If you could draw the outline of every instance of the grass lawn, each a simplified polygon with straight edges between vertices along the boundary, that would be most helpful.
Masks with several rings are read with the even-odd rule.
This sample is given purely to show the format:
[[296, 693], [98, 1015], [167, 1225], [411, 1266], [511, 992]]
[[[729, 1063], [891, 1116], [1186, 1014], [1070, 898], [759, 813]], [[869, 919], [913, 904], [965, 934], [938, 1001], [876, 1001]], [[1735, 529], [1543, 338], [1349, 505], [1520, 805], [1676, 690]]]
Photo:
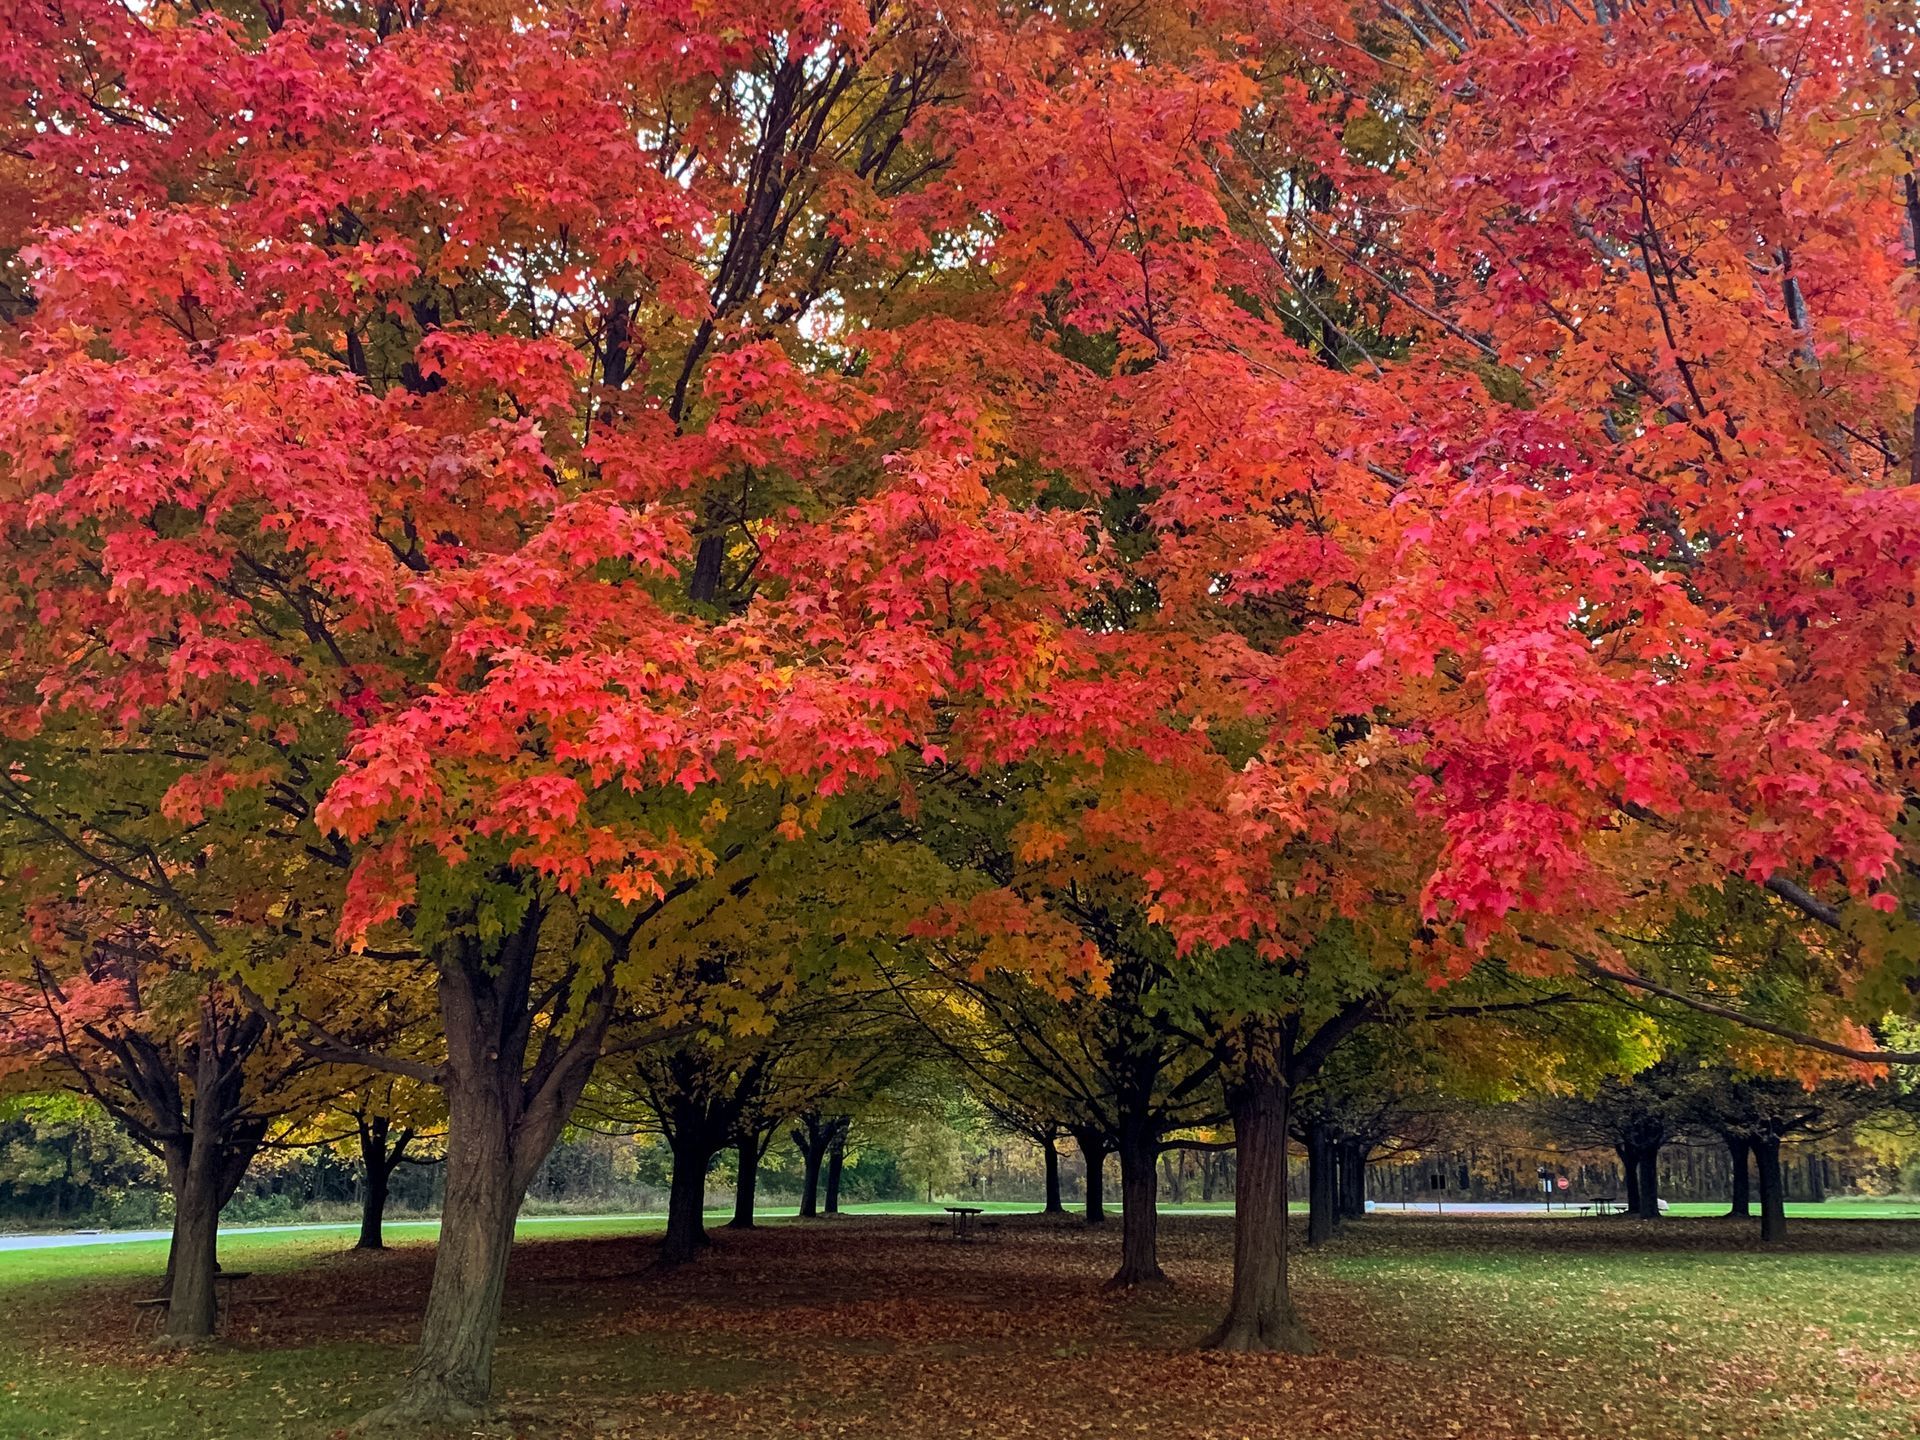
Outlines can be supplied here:
[[[1210, 1357], [1191, 1349], [1225, 1296], [1232, 1230], [1224, 1218], [1173, 1214], [1162, 1220], [1163, 1261], [1178, 1288], [1133, 1301], [1103, 1294], [1099, 1282], [1116, 1261], [1117, 1233], [1017, 1216], [988, 1244], [934, 1242], [925, 1216], [855, 1216], [716, 1235], [715, 1249], [682, 1272], [656, 1273], [644, 1220], [533, 1221], [514, 1261], [499, 1367], [500, 1418], [487, 1437], [866, 1437], [870, 1440], [1149, 1435], [1168, 1440], [1539, 1436], [1732, 1440], [1909, 1440], [1920, 1431], [1920, 1222], [1798, 1221], [1788, 1250], [1750, 1254], [1750, 1226], [1710, 1220], [1544, 1224], [1539, 1220], [1376, 1216], [1297, 1264], [1299, 1297], [1324, 1348], [1313, 1358]], [[339, 1232], [238, 1235], [222, 1243], [225, 1264], [257, 1272], [230, 1341], [199, 1355], [162, 1355], [127, 1337], [130, 1298], [147, 1290], [164, 1256], [159, 1244], [0, 1253], [0, 1438], [108, 1436], [118, 1440], [322, 1440], [380, 1401], [404, 1368], [432, 1260], [424, 1239], [381, 1255], [353, 1255]]]

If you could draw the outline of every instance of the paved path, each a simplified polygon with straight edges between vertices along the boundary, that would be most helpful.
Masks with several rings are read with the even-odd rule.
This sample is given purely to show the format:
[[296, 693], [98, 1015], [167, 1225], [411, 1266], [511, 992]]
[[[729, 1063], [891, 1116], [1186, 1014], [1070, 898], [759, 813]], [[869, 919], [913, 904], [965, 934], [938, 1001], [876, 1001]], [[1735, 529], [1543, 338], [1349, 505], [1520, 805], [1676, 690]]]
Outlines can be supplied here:
[[[122, 1231], [76, 1231], [29, 1234], [0, 1234], [0, 1252], [168, 1240], [170, 1233], [166, 1228]], [[1368, 1213], [1386, 1216], [1440, 1214], [1462, 1216], [1543, 1215], [1549, 1212], [1540, 1202], [1476, 1202], [1420, 1200], [1403, 1206], [1397, 1202], [1368, 1201]], [[359, 1228], [356, 1222], [266, 1225], [221, 1227], [221, 1236], [244, 1236], [248, 1234], [354, 1232]], [[518, 1223], [524, 1227], [549, 1223], [599, 1223], [625, 1221], [664, 1221], [663, 1212], [643, 1214], [523, 1216]], [[1186, 1215], [1232, 1215], [1232, 1205], [1188, 1206], [1163, 1208], [1162, 1215], [1171, 1218]], [[438, 1220], [400, 1220], [388, 1222], [388, 1230], [437, 1230]], [[885, 1215], [891, 1211], [864, 1206], [846, 1212], [855, 1215]], [[1552, 1214], [1575, 1213], [1558, 1201], [1552, 1208]], [[921, 1210], [897, 1212], [918, 1215]]]
[[[0, 1234], [0, 1252], [167, 1240], [172, 1232], [166, 1229], [117, 1231], [76, 1231], [29, 1234]], [[219, 1233], [224, 1237], [274, 1233], [358, 1232], [358, 1222], [301, 1224], [223, 1226]], [[655, 1215], [598, 1215], [524, 1216], [517, 1223], [524, 1226], [546, 1223], [600, 1222], [626, 1220], [665, 1219], [663, 1212]], [[437, 1229], [439, 1222], [435, 1220], [389, 1220], [386, 1230]]]

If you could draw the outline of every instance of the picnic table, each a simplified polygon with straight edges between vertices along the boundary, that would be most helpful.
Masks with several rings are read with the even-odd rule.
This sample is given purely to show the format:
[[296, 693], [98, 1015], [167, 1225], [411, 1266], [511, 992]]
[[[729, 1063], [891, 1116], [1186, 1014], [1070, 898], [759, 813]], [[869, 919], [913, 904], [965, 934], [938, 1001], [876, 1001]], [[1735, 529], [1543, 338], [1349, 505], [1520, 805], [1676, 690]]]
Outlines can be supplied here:
[[[252, 1271], [222, 1271], [214, 1274], [215, 1315], [214, 1330], [219, 1333], [223, 1317], [229, 1319], [234, 1302], [233, 1287], [251, 1278]], [[170, 1304], [170, 1296], [164, 1294], [154, 1297], [138, 1299], [133, 1302], [133, 1318], [130, 1334], [137, 1335], [144, 1321], [150, 1330], [157, 1332], [163, 1326]]]
[[1624, 1208], [1615, 1196], [1593, 1197], [1579, 1205], [1579, 1214], [1586, 1215], [1590, 1213], [1599, 1216], [1611, 1215], [1616, 1208]]
[[975, 1232], [975, 1220], [985, 1212], [981, 1207], [961, 1206], [945, 1206], [950, 1219], [951, 1237], [956, 1240], [971, 1240]]

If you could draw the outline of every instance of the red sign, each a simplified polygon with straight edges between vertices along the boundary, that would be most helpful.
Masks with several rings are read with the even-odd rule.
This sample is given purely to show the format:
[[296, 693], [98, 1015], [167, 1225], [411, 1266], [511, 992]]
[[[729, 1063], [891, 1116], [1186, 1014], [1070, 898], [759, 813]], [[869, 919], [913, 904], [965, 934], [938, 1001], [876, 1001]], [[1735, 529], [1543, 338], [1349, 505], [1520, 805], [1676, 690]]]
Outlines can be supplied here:
[[1570, 1181], [1565, 1176], [1557, 1178], [1557, 1188], [1563, 1192], [1570, 1188]]

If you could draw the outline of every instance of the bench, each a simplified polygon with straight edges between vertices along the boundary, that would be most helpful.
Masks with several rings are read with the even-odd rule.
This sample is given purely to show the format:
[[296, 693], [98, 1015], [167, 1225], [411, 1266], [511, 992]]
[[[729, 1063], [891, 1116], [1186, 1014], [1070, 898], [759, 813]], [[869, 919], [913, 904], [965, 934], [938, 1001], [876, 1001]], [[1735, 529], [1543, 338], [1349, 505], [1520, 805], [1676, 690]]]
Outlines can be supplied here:
[[[137, 1338], [144, 1327], [148, 1333], [157, 1333], [163, 1326], [170, 1308], [170, 1296], [164, 1295], [139, 1298], [132, 1302], [132, 1314], [128, 1338]], [[219, 1334], [224, 1319], [230, 1326], [236, 1298], [235, 1289], [238, 1283], [251, 1278], [251, 1272], [237, 1271], [220, 1271], [215, 1274], [214, 1296], [215, 1302], [214, 1332]]]

